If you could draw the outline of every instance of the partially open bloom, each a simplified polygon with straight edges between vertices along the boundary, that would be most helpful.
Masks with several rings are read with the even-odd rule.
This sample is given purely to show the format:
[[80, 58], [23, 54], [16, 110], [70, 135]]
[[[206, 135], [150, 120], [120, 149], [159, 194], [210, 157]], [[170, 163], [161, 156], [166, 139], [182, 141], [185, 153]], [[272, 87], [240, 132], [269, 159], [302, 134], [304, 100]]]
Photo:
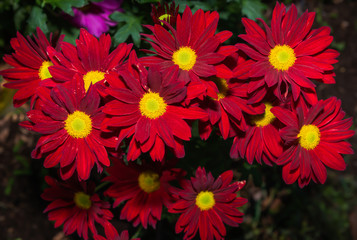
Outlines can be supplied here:
[[38, 95], [37, 89], [40, 87], [52, 87], [56, 84], [52, 81], [52, 77], [48, 69], [53, 63], [49, 57], [46, 50], [48, 46], [52, 46], [56, 51], [60, 51], [60, 45], [65, 35], [61, 35], [58, 39], [53, 38], [51, 33], [49, 40], [46, 37], [40, 28], [36, 28], [37, 36], [33, 35], [33, 40], [30, 36], [24, 37], [19, 33], [17, 33], [17, 37], [11, 40], [11, 45], [15, 52], [10, 55], [4, 55], [3, 60], [14, 68], [12, 68], [0, 71], [0, 75], [8, 82], [4, 84], [5, 87], [18, 90], [14, 96], [13, 101], [15, 107], [19, 107], [31, 98], [32, 104]]
[[113, 217], [113, 215], [110, 210], [110, 203], [101, 200], [98, 195], [94, 193], [95, 185], [91, 182], [87, 184], [86, 182], [80, 182], [76, 179], [72, 178], [64, 182], [60, 182], [46, 175], [45, 180], [49, 187], [45, 189], [41, 196], [45, 200], [51, 202], [43, 212], [48, 213], [48, 219], [55, 222], [54, 225], [57, 228], [63, 225], [63, 230], [66, 235], [70, 235], [76, 231], [79, 237], [81, 237], [85, 240], [89, 239], [88, 229], [98, 240], [98, 232], [95, 225], [100, 224], [105, 230], [106, 239], [114, 239], [113, 237], [118, 235], [118, 233], [110, 222]]
[[122, 160], [118, 160], [110, 167], [106, 169], [110, 175], [103, 180], [114, 183], [105, 191], [106, 195], [115, 199], [114, 205], [112, 206], [116, 207], [123, 202], [126, 201], [121, 212], [120, 218], [133, 222], [134, 227], [140, 224], [146, 229], [149, 224], [155, 229], [157, 221], [161, 219], [161, 215], [163, 206], [168, 206], [173, 200], [168, 191], [170, 181], [176, 180], [182, 176], [184, 172], [179, 169], [166, 169], [167, 166], [160, 163], [145, 162], [141, 165], [131, 162], [127, 165], [123, 164]]
[[183, 189], [172, 188], [171, 192], [177, 201], [169, 207], [169, 212], [181, 214], [176, 224], [175, 233], [185, 232], [184, 239], [188, 240], [193, 238], [199, 229], [200, 238], [205, 240], [222, 239], [226, 236], [226, 230], [224, 224], [236, 227], [243, 221], [243, 214], [236, 208], [243, 206], [247, 201], [245, 198], [237, 197], [237, 192], [245, 185], [245, 181], [231, 183], [233, 176], [233, 171], [230, 170], [222, 173], [215, 181], [211, 173], [206, 174], [205, 169], [199, 167], [196, 171], [196, 175], [189, 180], [183, 180], [181, 185]]
[[249, 44], [237, 44], [236, 46], [242, 50], [256, 62], [251, 67], [250, 75], [253, 79], [250, 85], [250, 92], [257, 90], [265, 90], [264, 85], [275, 88], [275, 95], [281, 100], [287, 97], [288, 91], [291, 89], [293, 96], [295, 102], [301, 93], [309, 104], [313, 104], [317, 102], [315, 86], [311, 80], [317, 80], [326, 83], [334, 83], [333, 64], [337, 62], [336, 57], [340, 54], [335, 50], [326, 48], [331, 44], [333, 38], [328, 27], [323, 27], [316, 29], [311, 29], [314, 19], [315, 13], [306, 11], [299, 19], [297, 16], [297, 9], [293, 4], [287, 12], [284, 4], [277, 3], [274, 9], [270, 28], [263, 20], [259, 19], [266, 29], [264, 30], [256, 23], [249, 19], [243, 18], [243, 24], [246, 29], [246, 34], [238, 35]]
[[132, 44], [121, 43], [110, 53], [111, 41], [110, 35], [102, 34], [99, 39], [99, 40], [84, 29], [81, 29], [79, 39], [76, 40], [76, 46], [66, 42], [61, 44], [62, 52], [56, 51], [52, 48], [48, 48], [50, 56], [53, 59], [54, 65], [48, 68], [54, 80], [59, 80], [63, 82], [67, 82], [71, 81], [75, 74], [79, 74], [84, 82], [86, 92], [91, 84], [97, 88], [105, 85], [106, 75], [122, 65], [125, 59], [129, 54], [131, 50]]
[[159, 21], [165, 21], [169, 23], [172, 27], [175, 27], [176, 25], [176, 21], [178, 13], [179, 8], [178, 4], [176, 7], [175, 5], [175, 1], [174, 1], [170, 3], [170, 6], [167, 2], [162, 5], [158, 2], [156, 7], [153, 3], [152, 6], [151, 16], [152, 18], [154, 23], [156, 24], [160, 24], [164, 26], [162, 22]]
[[108, 16], [116, 11], [122, 11], [121, 5], [124, 0], [104, 0], [99, 2], [90, 2], [86, 5], [80, 8], [73, 8], [74, 17], [68, 16], [71, 20], [77, 27], [82, 28], [82, 27], [87, 28], [88, 32], [92, 34], [97, 37], [99, 37], [103, 33], [109, 32], [109, 27], [115, 26], [117, 23], [113, 21]]
[[230, 31], [225, 31], [215, 34], [217, 27], [219, 16], [217, 12], [204, 12], [200, 9], [196, 11], [193, 15], [190, 8], [186, 7], [182, 16], [178, 15], [175, 29], [167, 24], [171, 32], [167, 31], [161, 24], [155, 24], [155, 26], [146, 26], [152, 31], [154, 35], [141, 34], [151, 41], [148, 41], [156, 51], [144, 50], [145, 52], [155, 54], [154, 56], [145, 57], [141, 58], [141, 62], [148, 66], [156, 65], [169, 74], [178, 74], [178, 79], [186, 84], [191, 81], [200, 82], [200, 77], [208, 77], [214, 75], [216, 72], [214, 65], [220, 62], [228, 55], [237, 49], [233, 46], [227, 46], [223, 47], [220, 45], [232, 35]]
[[[129, 160], [134, 160], [140, 156], [141, 152], [149, 152], [152, 159], [160, 161], [164, 158], [166, 145], [173, 150], [176, 156], [181, 158], [185, 155], [183, 141], [188, 141], [191, 136], [191, 129], [185, 119], [199, 119], [207, 116], [207, 114], [197, 107], [185, 108], [179, 104], [185, 99], [186, 93], [186, 88], [181, 82], [177, 82], [174, 75], [165, 78], [156, 68], [152, 67], [148, 71], [144, 68], [142, 68], [140, 63], [135, 63], [135, 53], [129, 59], [129, 65], [134, 64], [140, 68], [139, 76], [132, 75], [132, 70], [119, 72], [127, 87], [119, 88], [111, 87], [105, 92], [115, 98], [104, 106], [103, 112], [109, 115], [103, 124], [102, 130], [110, 129], [119, 131], [119, 144], [123, 139], [133, 136], [130, 141], [127, 158]], [[107, 79], [112, 87], [120, 79], [113, 79], [113, 85], [111, 79]]]
[[280, 134], [285, 142], [286, 148], [277, 160], [276, 163], [283, 166], [283, 178], [286, 183], [290, 184], [298, 180], [300, 188], [307, 185], [311, 179], [315, 182], [320, 183], [324, 183], [326, 179], [327, 175], [325, 166], [340, 171], [345, 169], [346, 164], [341, 154], [353, 154], [350, 143], [344, 141], [354, 135], [354, 131], [349, 129], [352, 124], [352, 118], [344, 119], [345, 114], [341, 109], [341, 101], [333, 97], [326, 100], [321, 100], [309, 109], [303, 106], [297, 107], [296, 111], [292, 111], [279, 107], [275, 107], [272, 112], [286, 127], [280, 130]]
[[105, 115], [100, 106], [100, 96], [91, 87], [87, 94], [82, 83], [80, 76], [76, 75], [72, 83], [65, 87], [61, 86], [52, 89], [51, 94], [49, 94], [45, 91], [41, 91], [41, 100], [38, 108], [31, 110], [26, 114], [31, 121], [25, 121], [20, 124], [28, 129], [42, 134], [35, 148], [32, 153], [32, 158], [38, 158], [45, 157], [44, 163], [44, 167], [49, 168], [60, 164], [60, 171], [62, 179], [67, 179], [72, 176], [76, 169], [79, 178], [85, 180], [89, 178], [91, 170], [95, 163], [99, 172], [103, 171], [103, 166], [109, 166], [110, 163], [107, 152], [105, 147], [114, 147], [116, 143], [114, 137], [106, 138], [101, 134], [100, 127]]

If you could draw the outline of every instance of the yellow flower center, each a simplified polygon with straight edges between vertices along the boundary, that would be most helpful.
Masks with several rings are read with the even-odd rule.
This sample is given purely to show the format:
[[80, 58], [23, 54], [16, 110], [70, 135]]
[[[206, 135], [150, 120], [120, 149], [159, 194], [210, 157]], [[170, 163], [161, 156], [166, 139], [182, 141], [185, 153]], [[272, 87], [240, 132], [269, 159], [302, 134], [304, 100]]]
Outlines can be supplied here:
[[85, 90], [88, 91], [89, 88], [91, 84], [93, 85], [98, 82], [104, 79], [105, 72], [95, 71], [90, 71], [86, 73], [83, 78]]
[[197, 55], [193, 49], [187, 46], [183, 47], [181, 47], [173, 53], [173, 57], [172, 59], [175, 64], [179, 66], [180, 69], [189, 71], [188, 70], [192, 69], [196, 62]]
[[208, 191], [202, 191], [197, 195], [196, 200], [196, 204], [198, 208], [202, 211], [208, 210], [212, 208], [215, 204], [214, 194], [212, 192]]
[[160, 182], [159, 175], [156, 173], [150, 171], [146, 171], [146, 172], [141, 173], [138, 178], [138, 182], [140, 187], [143, 191], [147, 193], [151, 193], [159, 189], [160, 187]]
[[140, 101], [139, 106], [142, 115], [151, 119], [155, 119], [163, 115], [166, 111], [166, 109], [167, 105], [162, 97], [157, 93], [151, 92], [149, 92], [144, 94]]
[[76, 192], [74, 196], [74, 201], [77, 207], [87, 210], [91, 207], [92, 203], [89, 195], [84, 193], [85, 192]]
[[68, 115], [67, 119], [65, 121], [65, 129], [69, 135], [75, 138], [82, 138], [86, 137], [91, 133], [92, 127], [92, 122], [90, 116], [89, 116], [85, 113], [80, 111], [76, 111], [73, 113]]
[[219, 92], [217, 94], [218, 98], [214, 100], [216, 100], [218, 101], [226, 97], [228, 92], [228, 84], [226, 79], [222, 78], [213, 77], [213, 81], [216, 85], [218, 89]]
[[254, 115], [252, 116], [252, 120], [253, 124], [257, 126], [258, 127], [263, 127], [268, 125], [272, 123], [276, 117], [275, 118], [274, 114], [270, 111], [273, 106], [269, 103], [264, 103], [265, 105], [265, 113], [258, 115]]
[[[171, 15], [169, 14], [164, 14], [162, 15], [158, 18], [159, 20], [169, 22], [170, 21]], [[161, 24], [162, 25], [163, 25], [162, 21]]]
[[320, 140], [320, 132], [318, 127], [314, 125], [310, 124], [308, 125], [303, 125], [298, 135], [296, 136], [299, 138], [299, 142], [300, 146], [308, 150], [312, 150], [313, 149], [319, 144]]
[[269, 61], [272, 66], [276, 69], [278, 70], [285, 71], [289, 69], [290, 67], [294, 65], [296, 58], [294, 50], [289, 46], [287, 45], [277, 45], [272, 49], [271, 50], [269, 56]]
[[50, 78], [52, 78], [52, 76], [49, 71], [48, 68], [51, 66], [53, 66], [53, 63], [49, 61], [44, 61], [39, 69], [39, 70], [38, 74], [40, 79], [43, 80]]

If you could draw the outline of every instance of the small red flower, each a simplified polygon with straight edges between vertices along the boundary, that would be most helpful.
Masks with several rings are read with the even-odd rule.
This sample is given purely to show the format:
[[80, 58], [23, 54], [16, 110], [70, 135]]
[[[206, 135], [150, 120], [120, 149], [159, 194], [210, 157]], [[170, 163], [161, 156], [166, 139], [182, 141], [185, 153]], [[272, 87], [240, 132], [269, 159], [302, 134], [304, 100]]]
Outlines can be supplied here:
[[97, 87], [102, 87], [99, 85], [104, 85], [106, 79], [106, 75], [120, 67], [130, 52], [133, 44], [120, 43], [114, 51], [110, 52], [111, 43], [111, 39], [109, 35], [103, 34], [100, 36], [99, 40], [84, 29], [81, 29], [79, 39], [76, 40], [76, 47], [69, 43], [64, 42], [61, 46], [62, 50], [61, 53], [52, 48], [47, 49], [55, 65], [48, 69], [55, 80], [59, 80], [63, 82], [67, 82], [71, 81], [75, 74], [79, 74], [84, 84], [86, 92], [91, 84]]
[[222, 239], [226, 236], [226, 230], [224, 224], [237, 227], [243, 220], [243, 214], [236, 208], [243, 206], [248, 200], [237, 196], [237, 192], [245, 185], [245, 181], [231, 183], [233, 176], [233, 171], [230, 170], [222, 173], [215, 181], [211, 173], [206, 174], [205, 169], [199, 167], [196, 171], [195, 177], [192, 177], [191, 180], [183, 180], [181, 184], [183, 189], [171, 188], [171, 192], [177, 201], [169, 207], [169, 212], [174, 213], [181, 213], [175, 228], [176, 233], [185, 232], [184, 239], [188, 240], [193, 238], [199, 229], [200, 238], [205, 240]]
[[303, 105], [296, 108], [296, 111], [290, 111], [280, 107], [276, 107], [270, 111], [286, 126], [280, 130], [280, 135], [285, 142], [286, 148], [277, 160], [276, 163], [283, 166], [283, 178], [286, 183], [290, 184], [298, 180], [300, 187], [303, 187], [309, 183], [311, 179], [315, 182], [320, 183], [324, 183], [327, 177], [326, 166], [336, 170], [345, 170], [346, 164], [341, 154], [354, 154], [350, 144], [344, 140], [354, 136], [354, 131], [349, 129], [352, 124], [352, 118], [344, 119], [345, 114], [341, 109], [341, 101], [334, 97], [324, 100], [320, 100], [309, 109]]
[[318, 29], [311, 29], [315, 14], [306, 11], [299, 19], [297, 15], [297, 8], [293, 4], [287, 12], [284, 4], [277, 3], [274, 10], [270, 29], [263, 20], [259, 19], [266, 29], [264, 31], [255, 21], [243, 18], [243, 24], [246, 29], [246, 34], [238, 35], [249, 44], [237, 44], [236, 46], [243, 51], [255, 61], [250, 71], [252, 79], [250, 86], [249, 93], [256, 90], [265, 91], [264, 85], [274, 88], [276, 96], [282, 100], [287, 97], [290, 88], [295, 102], [301, 93], [309, 104], [313, 104], [317, 102], [315, 87], [311, 80], [317, 80], [326, 83], [335, 83], [332, 63], [337, 63], [338, 51], [326, 48], [331, 44], [333, 38], [328, 27], [322, 27]]
[[[173, 150], [177, 157], [184, 157], [185, 153], [183, 145], [183, 141], [188, 141], [191, 136], [191, 129], [185, 119], [198, 119], [206, 117], [206, 113], [197, 107], [184, 108], [179, 104], [186, 98], [186, 88], [181, 82], [177, 82], [174, 75], [164, 77], [156, 68], [152, 67], [147, 71], [141, 64], [137, 62], [135, 52], [130, 56], [128, 66], [135, 66], [135, 68], [129, 67], [128, 71], [121, 71], [120, 75], [124, 81], [123, 88], [117, 87], [120, 78], [107, 79], [111, 87], [105, 92], [115, 98], [115, 99], [104, 106], [103, 112], [109, 115], [103, 124], [102, 130], [106, 129], [119, 130], [119, 144], [123, 139], [133, 136], [130, 141], [127, 158], [129, 160], [134, 160], [139, 157], [142, 152], [149, 152], [152, 159], [160, 161], [164, 158], [166, 145]], [[137, 67], [141, 71], [134, 71]]]
[[164, 26], [162, 22], [160, 21], [165, 21], [171, 25], [173, 27], [177, 26], [176, 25], [176, 21], [178, 13], [179, 7], [179, 5], [175, 6], [175, 1], [174, 1], [169, 5], [167, 2], [162, 5], [161, 5], [159, 1], [156, 7], [153, 3], [152, 6], [151, 16], [152, 18], [154, 23], [156, 24], [160, 24]]
[[48, 46], [52, 46], [58, 51], [61, 43], [65, 35], [61, 35], [58, 39], [53, 38], [51, 33], [49, 40], [46, 37], [40, 28], [36, 28], [37, 36], [33, 35], [33, 40], [30, 36], [24, 37], [19, 33], [17, 33], [17, 38], [13, 38], [11, 41], [11, 45], [15, 52], [10, 55], [6, 55], [3, 57], [4, 61], [13, 67], [13, 68], [0, 71], [0, 73], [4, 78], [8, 82], [4, 84], [5, 87], [18, 90], [14, 96], [13, 101], [15, 107], [19, 107], [31, 98], [31, 106], [38, 95], [37, 89], [40, 87], [51, 87], [55, 86], [48, 68], [54, 64], [49, 57], [46, 50]]
[[116, 207], [122, 202], [127, 201], [121, 211], [120, 219], [125, 219], [133, 223], [134, 227], [140, 224], [146, 229], [149, 223], [155, 229], [157, 221], [161, 219], [162, 207], [165, 206], [167, 207], [173, 200], [168, 191], [170, 181], [176, 180], [181, 177], [185, 173], [179, 169], [166, 169], [168, 165], [162, 165], [161, 163], [145, 162], [141, 165], [131, 162], [127, 166], [120, 160], [110, 167], [106, 169], [110, 175], [103, 180], [105, 181], [109, 181], [113, 183], [105, 193], [107, 196], [115, 198], [114, 207]]
[[35, 148], [32, 153], [32, 158], [39, 158], [46, 157], [43, 165], [47, 168], [53, 167], [60, 163], [60, 171], [62, 179], [67, 179], [72, 176], [75, 170], [77, 170], [79, 178], [85, 180], [89, 178], [91, 170], [95, 163], [100, 173], [103, 169], [103, 166], [109, 166], [110, 164], [106, 148], [104, 147], [115, 147], [116, 142], [114, 137], [104, 136], [100, 130], [101, 124], [105, 116], [100, 105], [100, 96], [92, 87], [86, 92], [80, 77], [77, 74], [71, 84], [54, 87], [49, 95], [47, 91], [41, 91], [41, 100], [36, 108], [28, 112], [27, 115], [30, 121], [22, 122], [22, 126], [28, 129], [42, 134]]
[[55, 222], [54, 226], [57, 228], [63, 225], [63, 230], [66, 235], [70, 235], [76, 231], [79, 237], [88, 240], [88, 229], [95, 236], [99, 235], [96, 228], [96, 223], [100, 224], [105, 229], [106, 239], [111, 239], [118, 234], [113, 225], [109, 222], [113, 217], [113, 215], [109, 209], [110, 205], [109, 203], [101, 200], [98, 195], [94, 193], [95, 185], [91, 182], [87, 184], [86, 182], [78, 182], [74, 177], [64, 182], [59, 182], [46, 175], [45, 180], [50, 187], [44, 190], [43, 194], [40, 196], [45, 200], [51, 202], [43, 212], [48, 213], [48, 219]]
[[230, 37], [232, 33], [228, 31], [223, 31], [219, 33], [215, 34], [217, 27], [219, 16], [217, 12], [204, 12], [200, 9], [196, 11], [193, 15], [190, 8], [186, 7], [181, 17], [179, 14], [177, 17], [176, 28], [171, 27], [168, 23], [164, 25], [170, 29], [171, 33], [164, 28], [161, 24], [155, 24], [155, 26], [146, 26], [149, 30], [153, 32], [153, 35], [142, 34], [156, 51], [144, 50], [145, 52], [155, 54], [154, 56], [144, 57], [139, 60], [147, 66], [159, 66], [161, 71], [165, 72], [169, 75], [178, 74], [178, 79], [186, 84], [191, 81], [200, 82], [200, 77], [207, 77], [215, 75], [216, 71], [214, 65], [222, 61], [228, 55], [237, 49], [233, 46], [222, 46], [220, 45]]

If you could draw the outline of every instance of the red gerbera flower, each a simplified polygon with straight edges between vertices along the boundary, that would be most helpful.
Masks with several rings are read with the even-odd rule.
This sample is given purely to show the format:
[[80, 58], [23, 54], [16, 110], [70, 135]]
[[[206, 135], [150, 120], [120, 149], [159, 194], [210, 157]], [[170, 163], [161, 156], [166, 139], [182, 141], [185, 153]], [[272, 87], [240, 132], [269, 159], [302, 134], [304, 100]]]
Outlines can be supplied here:
[[215, 75], [216, 71], [214, 65], [222, 61], [228, 55], [237, 49], [233, 46], [221, 46], [221, 44], [233, 34], [228, 31], [223, 31], [215, 35], [217, 27], [219, 16], [217, 12], [204, 12], [200, 8], [193, 16], [190, 8], [186, 7], [182, 16], [177, 15], [176, 30], [168, 24], [164, 25], [170, 29], [171, 35], [160, 23], [153, 26], [146, 26], [154, 35], [141, 34], [151, 41], [149, 42], [156, 51], [144, 50], [145, 52], [155, 54], [155, 56], [144, 57], [140, 60], [147, 66], [159, 66], [161, 71], [168, 72], [168, 75], [178, 73], [178, 80], [187, 83], [191, 81], [200, 82], [200, 77], [207, 77]]
[[286, 141], [287, 148], [277, 160], [276, 163], [283, 166], [283, 178], [288, 185], [298, 180], [300, 188], [307, 185], [311, 179], [315, 182], [320, 183], [324, 183], [326, 179], [326, 166], [336, 170], [345, 170], [346, 164], [341, 154], [354, 154], [350, 144], [344, 140], [354, 135], [354, 131], [349, 129], [352, 124], [352, 118], [344, 119], [345, 114], [341, 109], [341, 101], [334, 97], [326, 100], [321, 100], [309, 109], [303, 106], [297, 106], [296, 113], [280, 107], [276, 107], [271, 111], [280, 121], [286, 125], [280, 132], [281, 137]]
[[[206, 117], [208, 115], [198, 107], [185, 108], [179, 105], [185, 98], [186, 94], [186, 87], [181, 83], [176, 81], [174, 76], [163, 77], [159, 71], [153, 67], [147, 71], [137, 62], [134, 51], [129, 60], [128, 67], [135, 63], [140, 70], [134, 75], [132, 70], [119, 72], [128, 88], [119, 88], [112, 87], [107, 89], [106, 93], [116, 98], [104, 106], [103, 112], [112, 116], [107, 118], [103, 125], [103, 129], [119, 129], [119, 143], [124, 139], [133, 135], [129, 145], [127, 159], [134, 160], [140, 156], [141, 152], [149, 152], [152, 159], [161, 161], [165, 153], [165, 145], [174, 150], [176, 156], [182, 158], [185, 154], [183, 144], [183, 140], [189, 141], [191, 134], [191, 128], [184, 119], [198, 119]], [[120, 79], [108, 79], [109, 84], [114, 87]], [[137, 73], [141, 76], [135, 77]]]
[[50, 73], [55, 80], [67, 81], [71, 81], [75, 74], [79, 74], [83, 80], [86, 92], [91, 84], [100, 87], [100, 85], [95, 84], [98, 83], [104, 84], [106, 77], [105, 75], [113, 71], [120, 66], [128, 55], [132, 47], [132, 44], [121, 43], [115, 50], [110, 53], [109, 52], [111, 45], [111, 39], [109, 35], [103, 34], [100, 36], [99, 40], [84, 29], [81, 29], [79, 39], [76, 40], [77, 47], [65, 42], [61, 44], [62, 52], [56, 51], [52, 48], [48, 49], [51, 57], [54, 61], [54, 65], [49, 68]]
[[178, 13], [179, 7], [179, 5], [175, 6], [175, 1], [174, 1], [169, 5], [167, 2], [162, 5], [161, 5], [159, 1], [156, 7], [153, 3], [152, 6], [151, 16], [152, 18], [154, 23], [164, 25], [160, 22], [162, 21], [165, 21], [169, 23], [172, 27], [175, 27], [176, 25], [176, 21]]
[[41, 92], [42, 96], [38, 108], [28, 112], [27, 115], [30, 120], [22, 123], [23, 126], [30, 130], [41, 133], [42, 135], [32, 153], [32, 158], [40, 158], [45, 156], [44, 165], [47, 168], [53, 167], [60, 163], [60, 171], [62, 179], [68, 179], [77, 170], [79, 179], [87, 180], [95, 163], [100, 173], [104, 166], [109, 166], [110, 162], [108, 156], [105, 146], [110, 147], [115, 147], [116, 143], [114, 137], [106, 138], [102, 135], [100, 129], [104, 114], [99, 106], [100, 102], [100, 96], [92, 88], [86, 93], [82, 82], [80, 76], [76, 75], [72, 83], [66, 88], [63, 86], [59, 86], [53, 89], [50, 95], [44, 91]]
[[254, 21], [244, 18], [243, 23], [246, 29], [247, 34], [241, 34], [240, 37], [249, 43], [235, 45], [242, 50], [255, 61], [250, 72], [250, 76], [255, 79], [252, 80], [249, 91], [251, 92], [259, 88], [264, 92], [264, 84], [275, 88], [275, 95], [280, 99], [286, 98], [290, 86], [295, 102], [301, 93], [309, 104], [313, 104], [317, 102], [315, 87], [311, 80], [317, 80], [327, 83], [334, 83], [333, 64], [337, 62], [335, 58], [339, 55], [337, 51], [332, 49], [327, 48], [333, 40], [328, 27], [322, 27], [318, 29], [311, 30], [315, 14], [307, 11], [299, 18], [297, 16], [297, 9], [293, 4], [287, 12], [284, 4], [277, 4], [274, 10], [270, 29], [263, 20], [259, 19], [265, 28], [265, 31], [261, 28]]
[[95, 239], [99, 239], [96, 227], [96, 223], [100, 224], [104, 228], [107, 239], [114, 239], [113, 237], [118, 235], [117, 231], [109, 221], [113, 218], [113, 215], [109, 209], [110, 205], [109, 203], [101, 200], [98, 195], [94, 193], [95, 185], [91, 182], [87, 184], [86, 182], [78, 182], [74, 177], [64, 182], [59, 182], [46, 175], [45, 180], [50, 187], [44, 190], [43, 194], [40, 196], [45, 200], [51, 202], [44, 211], [48, 213], [48, 219], [55, 222], [54, 225], [57, 228], [63, 225], [63, 230], [66, 235], [69, 235], [77, 231], [78, 236], [86, 240], [88, 239], [88, 228], [94, 236]]
[[162, 209], [163, 205], [167, 207], [173, 200], [168, 191], [169, 186], [169, 182], [177, 179], [183, 176], [184, 172], [179, 169], [168, 169], [167, 166], [160, 164], [162, 163], [145, 162], [141, 165], [131, 162], [127, 165], [118, 160], [117, 162], [106, 170], [111, 175], [103, 180], [113, 182], [113, 185], [108, 188], [105, 193], [107, 196], [115, 198], [114, 207], [116, 207], [122, 202], [127, 201], [121, 211], [120, 218], [133, 222], [134, 227], [140, 224], [146, 229], [149, 223], [155, 229], [157, 221], [161, 219]]
[[[209, 121], [200, 121], [199, 127], [201, 138], [206, 139], [208, 138], [212, 130], [213, 125], [217, 123], [221, 134], [224, 139], [232, 136], [236, 136], [239, 131], [245, 131], [246, 127], [246, 123], [243, 116], [243, 112], [250, 114], [261, 114], [264, 110], [264, 106], [261, 104], [248, 104], [248, 93], [247, 89], [248, 85], [242, 81], [247, 78], [247, 74], [250, 68], [250, 61], [246, 61], [241, 54], [234, 54], [226, 59], [227, 65], [222, 64], [217, 66], [217, 75], [209, 78], [215, 84], [218, 89], [218, 93], [216, 98], [207, 97], [200, 103], [200, 107], [208, 113]], [[231, 70], [228, 66], [232, 67], [232, 64], [235, 68]], [[188, 91], [190, 91], [191, 87], [188, 87]]]
[[201, 239], [209, 240], [218, 239], [223, 239], [226, 235], [226, 230], [224, 224], [237, 227], [243, 220], [243, 214], [236, 208], [243, 206], [248, 200], [237, 196], [237, 192], [245, 185], [245, 181], [230, 183], [233, 178], [233, 171], [229, 170], [220, 175], [215, 181], [210, 172], [207, 175], [205, 169], [199, 167], [196, 171], [195, 177], [192, 177], [191, 180], [183, 180], [181, 185], [183, 189], [172, 188], [171, 192], [177, 201], [169, 207], [169, 212], [174, 213], [182, 213], [176, 224], [176, 233], [183, 231], [185, 232], [184, 239], [190, 240], [196, 235], [198, 228]]
[[271, 166], [281, 154], [283, 150], [283, 143], [281, 138], [279, 134], [279, 130], [281, 123], [279, 123], [274, 115], [270, 110], [280, 102], [278, 101], [264, 101], [265, 109], [265, 113], [258, 115], [250, 115], [246, 116], [248, 120], [246, 121], [248, 122], [246, 132], [240, 134], [234, 138], [230, 153], [231, 158], [238, 158], [239, 156], [246, 159], [249, 164], [252, 164], [255, 158], [260, 165], [262, 161], [266, 164]]
[[48, 55], [46, 50], [48, 46], [53, 46], [58, 52], [61, 42], [65, 35], [61, 35], [58, 39], [52, 38], [52, 34], [50, 35], [49, 42], [48, 40], [40, 28], [36, 28], [37, 36], [33, 35], [34, 41], [30, 36], [24, 37], [19, 33], [17, 33], [17, 38], [13, 38], [11, 41], [11, 45], [15, 52], [10, 55], [5, 55], [3, 58], [5, 62], [14, 67], [14, 68], [3, 70], [0, 73], [8, 82], [4, 84], [5, 87], [18, 90], [13, 98], [14, 107], [19, 107], [31, 98], [32, 104], [38, 95], [37, 90], [40, 87], [52, 87], [56, 84], [52, 81], [52, 77], [48, 69], [53, 64]]

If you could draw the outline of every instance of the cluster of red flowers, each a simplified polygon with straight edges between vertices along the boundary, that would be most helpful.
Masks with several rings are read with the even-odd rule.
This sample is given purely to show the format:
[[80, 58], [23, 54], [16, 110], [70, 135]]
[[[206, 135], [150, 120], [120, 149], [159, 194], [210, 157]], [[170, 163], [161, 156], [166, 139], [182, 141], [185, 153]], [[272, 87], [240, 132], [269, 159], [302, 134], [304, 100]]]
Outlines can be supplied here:
[[[324, 183], [326, 179], [326, 166], [336, 170], [344, 170], [346, 165], [341, 154], [353, 154], [351, 147], [345, 140], [353, 136], [352, 119], [344, 119], [345, 114], [341, 109], [341, 102], [333, 97], [326, 100], [318, 100], [313, 80], [325, 83], [334, 83], [333, 65], [339, 52], [328, 48], [332, 40], [329, 28], [311, 29], [315, 14], [306, 12], [298, 18], [296, 6], [292, 5], [288, 11], [283, 4], [276, 3], [270, 27], [261, 19], [262, 29], [254, 20], [243, 18], [246, 34], [238, 35], [247, 43], [223, 44], [232, 34], [229, 30], [216, 33], [219, 16], [217, 12], [198, 10], [193, 14], [188, 6], [180, 16], [176, 5], [153, 7], [152, 16], [156, 24], [145, 26], [153, 34], [142, 34], [153, 50], [142, 50], [152, 55], [138, 58], [131, 44], [122, 43], [111, 51], [111, 37], [103, 33], [98, 39], [82, 28], [75, 46], [63, 41], [63, 37], [47, 39], [41, 30], [37, 28], [37, 36], [24, 38], [20, 33], [10, 42], [16, 53], [4, 56], [4, 60], [14, 67], [0, 72], [7, 81], [6, 87], [18, 90], [14, 97], [14, 104], [17, 108], [31, 99], [31, 110], [26, 114], [29, 120], [21, 123], [23, 127], [41, 134], [33, 153], [32, 158], [44, 158], [44, 168], [58, 167], [62, 182], [47, 176], [46, 181], [50, 187], [41, 196], [52, 203], [45, 210], [57, 228], [63, 224], [66, 235], [77, 231], [79, 236], [88, 240], [88, 228], [95, 239], [128, 239], [128, 232], [118, 233], [111, 222], [113, 215], [110, 210], [110, 203], [101, 199], [89, 179], [95, 166], [100, 174], [104, 168], [108, 175], [102, 181], [113, 183], [104, 192], [105, 197], [114, 199], [114, 208], [122, 204], [120, 218], [132, 222], [134, 226], [155, 227], [162, 215], [163, 205], [172, 213], [181, 214], [176, 223], [176, 233], [184, 232], [184, 239], [191, 239], [199, 232], [201, 239], [223, 239], [226, 235], [225, 225], [236, 226], [242, 222], [242, 213], [237, 209], [246, 203], [246, 199], [237, 196], [237, 192], [245, 185], [244, 181], [233, 182], [233, 170], [225, 171], [216, 179], [201, 166], [190, 180], [185, 180], [186, 170], [175, 168], [175, 160], [166, 159], [169, 151], [178, 159], [185, 156], [184, 141], [190, 141], [192, 124], [196, 119], [202, 140], [206, 140], [215, 128], [223, 139], [234, 138], [230, 154], [232, 158], [244, 157], [251, 165], [255, 159], [258, 163], [283, 165], [282, 178], [289, 184], [297, 182], [301, 188], [311, 182]], [[177, 181], [183, 189], [171, 186], [171, 181]], [[98, 223], [104, 230], [105, 238], [97, 230]]]

